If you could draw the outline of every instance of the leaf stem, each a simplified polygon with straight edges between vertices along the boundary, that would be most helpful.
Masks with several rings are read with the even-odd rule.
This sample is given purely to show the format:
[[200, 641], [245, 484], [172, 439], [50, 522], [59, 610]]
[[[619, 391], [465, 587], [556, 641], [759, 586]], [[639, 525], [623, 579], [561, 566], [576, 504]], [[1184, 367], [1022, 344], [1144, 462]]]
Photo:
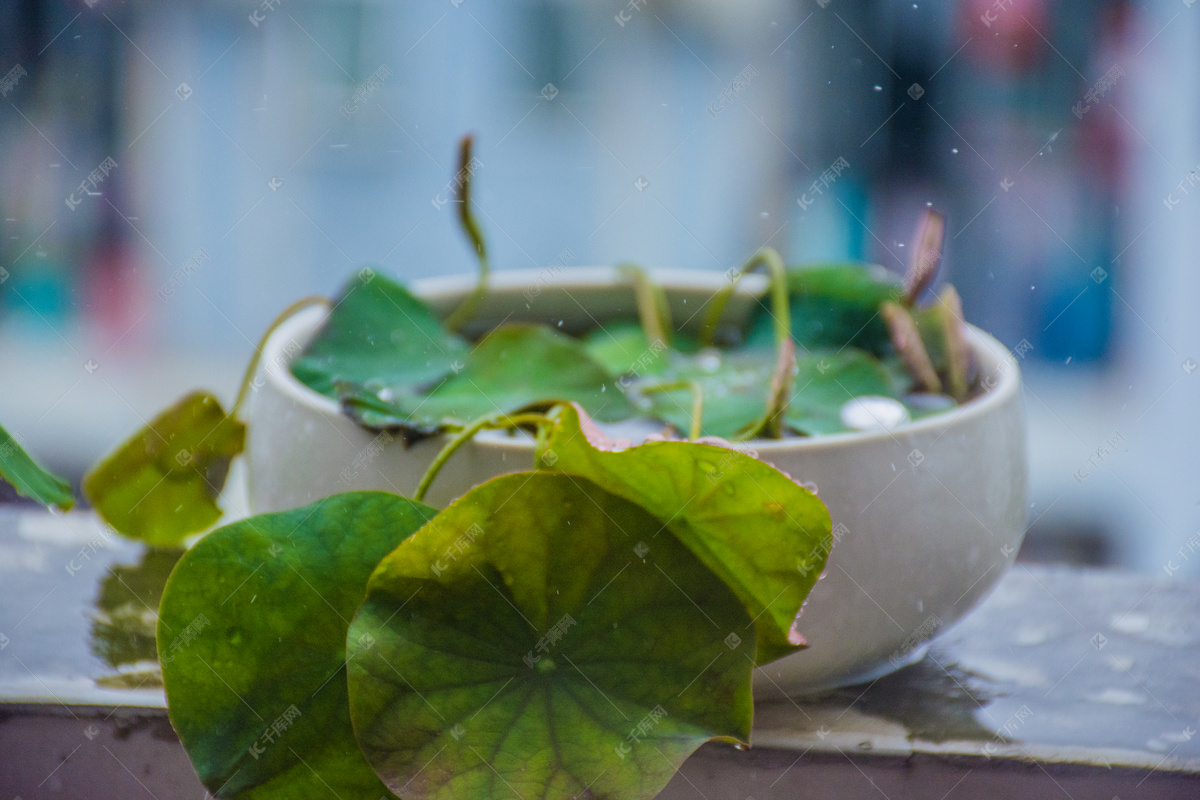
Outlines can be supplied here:
[[777, 352], [777, 358], [770, 385], [766, 408], [762, 417], [738, 435], [732, 440], [738, 442], [760, 437], [771, 439], [782, 439], [787, 429], [785, 416], [794, 386], [797, 363], [795, 351], [795, 342], [790, 337], [782, 342]]
[[617, 269], [633, 283], [639, 320], [647, 338], [652, 343], [659, 341], [669, 346], [673, 329], [670, 311], [665, 294], [661, 288], [655, 284], [642, 267], [629, 261], [617, 265]]
[[456, 432], [434, 459], [418, 485], [412, 499], [419, 502], [423, 500], [434, 480], [448, 460], [464, 445], [483, 429], [508, 429], [530, 424], [541, 427], [551, 421], [546, 415], [530, 413], [510, 415], [504, 412], [493, 412], [471, 422]]
[[262, 336], [248, 365], [243, 377], [235, 402], [228, 415], [231, 418], [236, 418], [245, 400], [257, 374], [258, 368], [261, 362], [264, 348], [268, 340], [282, 324], [303, 309], [318, 305], [330, 306], [330, 302], [327, 298], [319, 296], [309, 296], [296, 301], [285, 308], [270, 324]]
[[703, 388], [698, 381], [681, 381], [660, 384], [642, 389], [642, 394], [654, 394], [685, 390], [690, 390], [692, 398], [691, 423], [689, 433], [689, 440], [693, 441], [699, 439], [702, 434], [702, 422], [704, 409]]
[[444, 321], [444, 325], [450, 332], [457, 332], [461, 326], [471, 318], [487, 293], [490, 269], [485, 243], [479, 226], [471, 210], [471, 180], [474, 172], [478, 167], [478, 163], [472, 156], [473, 136], [468, 134], [462, 138], [460, 145], [459, 166], [455, 178], [460, 187], [459, 220], [462, 229], [473, 246], [479, 265], [478, 282], [474, 288]]
[[771, 275], [772, 309], [777, 346], [791, 336], [791, 324], [786, 271], [782, 259], [777, 251], [772, 248], [767, 247], [759, 250], [749, 259], [728, 284], [712, 296], [699, 338], [701, 345], [712, 346], [714, 334], [727, 305], [738, 284], [743, 276], [765, 265]]

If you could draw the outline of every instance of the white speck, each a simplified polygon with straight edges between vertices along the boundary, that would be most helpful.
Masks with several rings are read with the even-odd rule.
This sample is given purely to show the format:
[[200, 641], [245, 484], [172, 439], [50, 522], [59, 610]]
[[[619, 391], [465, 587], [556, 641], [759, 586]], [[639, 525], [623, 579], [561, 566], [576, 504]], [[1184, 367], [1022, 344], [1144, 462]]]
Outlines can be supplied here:
[[925, 203], [926, 207], [932, 207], [932, 205], [933, 205], [931, 201], [928, 201]]
[[1042, 644], [1048, 640], [1049, 636], [1049, 632], [1046, 628], [1025, 627], [1018, 630], [1014, 638], [1014, 643], [1023, 646], [1034, 646]]
[[1115, 632], [1126, 634], [1137, 634], [1142, 633], [1149, 629], [1150, 621], [1148, 615], [1144, 614], [1127, 613], [1122, 616], [1113, 618], [1109, 626]]
[[1065, 361], [1064, 364], [1070, 364], [1072, 357], [1068, 357]]
[[769, 212], [765, 211], [761, 211], [763, 212], [760, 212], [760, 217], [765, 218], [769, 217]]
[[908, 421], [910, 417], [906, 408], [898, 401], [890, 397], [868, 396], [855, 397], [841, 407], [840, 416], [842, 423], [851, 430], [866, 431], [888, 431]]
[[881, 92], [882, 90], [882, 86], [880, 85], [874, 85], [873, 89], [877, 92]]
[[959, 151], [958, 148], [952, 148], [951, 153], [954, 154], [958, 154]]
[[1095, 702], [1117, 705], [1140, 705], [1145, 704], [1146, 700], [1145, 696], [1139, 693], [1117, 688], [1108, 688], [1098, 694], [1087, 698]]
[[1125, 657], [1114, 655], [1109, 655], [1108, 665], [1111, 670], [1118, 673], [1128, 673], [1132, 670], [1135, 660], [1131, 657]]
[[563, 325], [564, 321], [565, 320], [560, 320], [557, 324], [558, 327], [560, 327]]

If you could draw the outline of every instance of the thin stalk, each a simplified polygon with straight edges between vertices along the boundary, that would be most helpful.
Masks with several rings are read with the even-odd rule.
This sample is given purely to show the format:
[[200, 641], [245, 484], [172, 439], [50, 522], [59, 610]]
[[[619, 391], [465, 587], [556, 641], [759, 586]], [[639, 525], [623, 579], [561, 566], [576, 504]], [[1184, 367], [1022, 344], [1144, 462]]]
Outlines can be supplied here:
[[489, 429], [507, 429], [527, 424], [542, 426], [549, 422], [548, 418], [541, 414], [519, 414], [509, 415], [503, 412], [495, 412], [474, 420], [455, 433], [450, 440], [437, 455], [421, 480], [412, 498], [418, 502], [423, 500], [434, 480], [445, 464], [460, 448], [482, 430]]
[[710, 300], [707, 314], [700, 333], [700, 343], [704, 346], [712, 346], [713, 337], [724, 311], [738, 284], [743, 276], [763, 266], [767, 268], [771, 277], [772, 310], [777, 346], [791, 337], [791, 323], [786, 270], [778, 252], [772, 248], [762, 248], [751, 257], [728, 285], [719, 290]]
[[263, 335], [246, 369], [234, 404], [229, 413], [229, 417], [235, 418], [242, 406], [252, 385], [260, 364], [264, 347], [267, 341], [281, 325], [302, 309], [317, 305], [329, 306], [330, 302], [327, 298], [319, 296], [309, 296], [296, 301], [284, 309], [270, 324]]
[[670, 311], [664, 291], [652, 281], [644, 269], [637, 264], [626, 262], [617, 266], [618, 270], [630, 279], [634, 287], [636, 303], [640, 323], [650, 343], [659, 341], [669, 346], [673, 329]]
[[477, 284], [472, 291], [454, 310], [444, 321], [445, 327], [452, 332], [457, 332], [460, 327], [472, 317], [488, 291], [490, 268], [485, 243], [479, 226], [471, 210], [471, 180], [474, 172], [478, 165], [472, 155], [473, 137], [467, 134], [460, 142], [459, 166], [456, 175], [456, 179], [460, 186], [459, 222], [465, 234], [473, 246], [479, 265], [479, 275]]
[[668, 393], [675, 391], [690, 390], [692, 397], [691, 423], [688, 438], [692, 441], [699, 439], [702, 433], [702, 422], [704, 410], [703, 389], [698, 381], [675, 381], [660, 384], [643, 389], [641, 393], [646, 394]]
[[921, 294], [935, 279], [941, 262], [945, 230], [945, 219], [940, 213], [927, 209], [922, 214], [915, 231], [909, 254], [910, 259], [904, 281], [904, 305], [910, 309], [914, 308], [917, 300]]
[[734, 438], [735, 442], [758, 438], [781, 439], [786, 431], [786, 413], [794, 385], [797, 362], [794, 341], [789, 337], [778, 349], [776, 362], [769, 390], [766, 408], [762, 417]]

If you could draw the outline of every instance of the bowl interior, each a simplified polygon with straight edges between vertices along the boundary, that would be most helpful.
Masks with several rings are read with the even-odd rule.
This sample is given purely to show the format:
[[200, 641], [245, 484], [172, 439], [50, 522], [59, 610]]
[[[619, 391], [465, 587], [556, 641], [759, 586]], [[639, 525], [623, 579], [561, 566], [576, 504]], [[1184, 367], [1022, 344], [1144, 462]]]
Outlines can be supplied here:
[[[552, 268], [503, 271], [492, 275], [490, 290], [464, 334], [477, 336], [504, 322], [547, 322], [571, 333], [581, 333], [606, 322], [637, 319], [634, 291], [627, 278], [613, 267], [574, 267], [553, 272]], [[1016, 360], [1000, 342], [976, 327], [967, 325], [968, 340], [977, 358], [985, 392], [954, 408], [883, 432], [852, 432], [775, 440], [755, 440], [755, 449], [761, 452], [817, 448], [840, 448], [875, 439], [890, 438], [902, 433], [944, 428], [954, 422], [985, 415], [1019, 392], [1020, 378]], [[268, 381], [292, 400], [327, 414], [341, 414], [337, 402], [309, 389], [293, 377], [287, 364], [315, 333], [328, 311], [322, 308], [306, 308], [280, 325], [264, 346], [263, 363], [280, 367], [268, 370]], [[709, 299], [729, 281], [723, 273], [695, 270], [647, 270], [653, 280], [664, 289], [676, 328], [694, 333], [699, 328]], [[454, 275], [415, 281], [410, 288], [441, 317], [447, 316], [475, 285], [475, 275]], [[769, 289], [764, 275], [745, 275], [722, 317], [737, 325], [745, 322]], [[529, 441], [499, 433], [483, 433], [477, 440], [480, 445], [532, 447]]]

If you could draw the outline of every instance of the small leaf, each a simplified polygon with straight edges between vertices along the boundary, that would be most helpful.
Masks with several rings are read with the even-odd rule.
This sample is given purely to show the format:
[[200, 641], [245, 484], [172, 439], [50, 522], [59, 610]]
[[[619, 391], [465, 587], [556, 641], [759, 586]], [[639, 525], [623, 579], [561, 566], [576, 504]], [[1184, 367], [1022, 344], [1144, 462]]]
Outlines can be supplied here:
[[356, 387], [347, 387], [343, 400], [360, 421], [373, 427], [409, 428], [425, 433], [437, 431], [447, 423], [462, 424], [497, 411], [509, 413], [532, 407], [549, 407], [557, 401], [578, 402], [597, 418], [612, 421], [628, 418], [633, 410], [611, 375], [589, 356], [580, 342], [542, 325], [516, 324], [495, 329], [470, 352], [462, 369], [422, 396], [398, 395], [391, 399], [371, 398]]
[[321, 328], [291, 365], [292, 374], [311, 389], [327, 396], [338, 398], [335, 385], [340, 381], [407, 394], [415, 392], [418, 387], [445, 375], [466, 355], [468, 345], [462, 340], [446, 332], [428, 307], [401, 285], [367, 268], [346, 284]]
[[348, 622], [364, 596], [368, 577], [381, 559], [437, 512], [423, 505], [382, 492], [353, 492], [333, 496], [303, 508], [246, 519], [213, 531], [182, 557], [168, 581], [159, 611], [158, 640], [170, 718], [203, 784], [219, 798], [271, 799], [337, 796], [347, 800], [378, 800], [386, 791], [359, 751], [351, 726], [344, 667]]
[[801, 641], [792, 626], [799, 609], [811, 589], [831, 547], [831, 521], [827, 510], [816, 496], [773, 467], [747, 454], [713, 445], [673, 441], [653, 442], [614, 452], [601, 449], [595, 427], [577, 406], [563, 406], [539, 463], [550, 465], [545, 453], [554, 453], [553, 469], [580, 476], [645, 508], [734, 591], [756, 623], [759, 664], [794, 651]]
[[0, 477], [12, 485], [20, 495], [34, 500], [49, 508], [54, 507], [64, 511], [70, 509], [74, 503], [74, 497], [70, 484], [42, 468], [22, 447], [18, 441], [2, 427], [0, 427]]
[[[887, 329], [879, 313], [880, 305], [887, 300], [898, 301], [903, 298], [903, 284], [883, 267], [850, 263], [805, 265], [788, 270], [788, 287], [793, 336], [802, 349], [839, 349], [851, 345], [877, 356], [886, 355], [890, 349]], [[764, 309], [756, 319], [747, 338], [747, 347], [765, 347], [774, 340], [774, 322]]]
[[590, 332], [582, 339], [585, 352], [613, 376], [638, 375], [650, 376], [662, 374], [666, 370], [670, 357], [669, 349], [660, 342], [652, 344], [640, 324], [632, 322], [618, 322], [605, 325]]
[[222, 489], [232, 459], [243, 451], [244, 425], [226, 415], [218, 399], [206, 392], [193, 392], [154, 418], [149, 424], [98, 463], [84, 476], [83, 491], [102, 518], [120, 533], [155, 546], [172, 546], [216, 523], [222, 513], [216, 501]]
[[[635, 389], [645, 388], [651, 415], [668, 423], [685, 433], [691, 430], [693, 423], [693, 404], [689, 392], [692, 385], [697, 386], [703, 398], [702, 435], [732, 439], [762, 423], [768, 402], [769, 391], [776, 362], [775, 354], [770, 350], [731, 352], [709, 349], [695, 356], [675, 356], [665, 373], [635, 385]], [[663, 391], [649, 391], [658, 384], [675, 384], [678, 389]]]
[[845, 403], [856, 397], [868, 395], [899, 397], [904, 391], [898, 391], [894, 378], [878, 360], [863, 351], [848, 348], [839, 352], [815, 353], [799, 362], [795, 382], [795, 389], [787, 410], [788, 427], [810, 436], [846, 431], [841, 419], [841, 410]]
[[753, 709], [750, 688], [755, 646], [747, 634], [751, 620], [724, 584], [671, 536], [656, 536], [662, 525], [645, 510], [579, 477], [541, 472], [501, 476], [472, 489], [384, 559], [370, 579], [367, 597], [351, 625], [348, 641], [348, 674], [352, 721], [364, 755], [391, 790], [407, 800], [507, 800], [517, 797], [563, 800], [578, 797], [648, 800], [659, 792], [690, 753], [709, 738], [747, 741]]
[[[902, 396], [911, 386], [911, 378], [898, 379], [878, 360], [861, 350], [847, 348], [839, 352], [819, 350], [797, 360], [784, 419], [791, 431], [810, 436], [845, 431], [840, 415], [840, 408], [853, 397], [864, 395]], [[676, 358], [664, 380], [696, 381], [705, 397], [702, 435], [733, 439], [756, 434], [763, 426], [771, 388], [779, 375], [777, 359], [773, 364], [769, 351], [730, 353], [711, 351], [695, 359]], [[652, 414], [682, 431], [688, 431], [691, 420], [690, 406], [686, 391], [649, 394]]]

